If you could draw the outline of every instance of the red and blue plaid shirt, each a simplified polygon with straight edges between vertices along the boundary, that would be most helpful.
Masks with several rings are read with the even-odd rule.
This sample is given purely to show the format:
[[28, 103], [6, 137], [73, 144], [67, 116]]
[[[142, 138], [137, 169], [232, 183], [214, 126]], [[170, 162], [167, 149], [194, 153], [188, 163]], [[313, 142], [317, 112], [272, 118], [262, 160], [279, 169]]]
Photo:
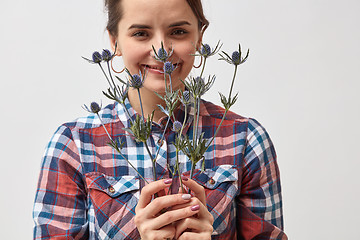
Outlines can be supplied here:
[[[33, 213], [35, 223], [34, 239], [140, 239], [139, 234], [134, 223], [135, 209], [141, 189], [144, 183], [123, 157], [106, 144], [110, 141], [97, 115], [91, 114], [89, 116], [64, 124], [58, 128], [47, 147], [43, 158]], [[279, 174], [274, 147], [266, 131], [256, 120], [242, 117], [229, 111], [218, 134], [205, 154], [205, 162], [198, 162], [196, 169], [201, 169], [204, 163], [205, 171], [195, 170], [194, 179], [206, 188], [207, 206], [214, 218], [212, 239], [288, 239], [283, 231], [282, 199]], [[129, 128], [130, 120], [124, 108], [120, 104], [114, 103], [104, 108], [99, 114], [113, 139], [118, 138], [125, 142], [122, 153], [148, 181], [153, 181], [153, 173], [151, 159], [142, 143], [135, 142], [122, 128]], [[153, 155], [160, 148], [156, 163], [156, 171], [158, 179], [171, 177], [168, 168], [175, 165], [176, 155], [174, 144], [175, 134], [170, 127], [166, 131], [164, 143], [160, 142], [164, 125], [154, 123], [148, 144]], [[199, 131], [204, 132], [204, 138], [212, 138], [224, 112], [223, 108], [202, 100], [200, 111]], [[180, 168], [184, 176], [189, 176], [192, 162], [180, 151]], [[184, 132], [192, 137], [193, 125], [193, 116], [191, 111]], [[137, 114], [127, 101], [126, 107], [132, 119]], [[176, 113], [177, 120], [183, 122], [184, 112], [181, 107]]]

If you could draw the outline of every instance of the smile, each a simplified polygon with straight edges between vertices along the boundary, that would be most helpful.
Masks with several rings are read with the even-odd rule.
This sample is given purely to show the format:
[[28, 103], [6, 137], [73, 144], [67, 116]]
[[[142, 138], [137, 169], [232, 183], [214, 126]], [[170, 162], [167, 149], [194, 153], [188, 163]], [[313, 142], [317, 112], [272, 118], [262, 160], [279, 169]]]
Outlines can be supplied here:
[[[161, 74], [163, 74], [163, 65], [155, 65], [141, 64], [141, 68], [150, 72]], [[179, 67], [180, 67], [181, 64], [180, 63], [176, 63], [174, 64], [173, 64], [175, 69]]]

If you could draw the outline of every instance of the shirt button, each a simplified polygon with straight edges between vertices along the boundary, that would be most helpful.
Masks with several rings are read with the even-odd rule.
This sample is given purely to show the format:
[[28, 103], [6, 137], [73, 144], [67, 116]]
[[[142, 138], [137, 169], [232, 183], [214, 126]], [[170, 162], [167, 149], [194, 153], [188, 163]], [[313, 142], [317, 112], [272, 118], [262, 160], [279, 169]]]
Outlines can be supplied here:
[[209, 180], [209, 184], [214, 185], [215, 184], [215, 180], [211, 178]]
[[160, 144], [160, 147], [163, 145], [164, 141], [165, 140], [159, 139], [157, 142], [159, 146]]
[[114, 193], [115, 191], [115, 190], [111, 185], [108, 189], [110, 193]]

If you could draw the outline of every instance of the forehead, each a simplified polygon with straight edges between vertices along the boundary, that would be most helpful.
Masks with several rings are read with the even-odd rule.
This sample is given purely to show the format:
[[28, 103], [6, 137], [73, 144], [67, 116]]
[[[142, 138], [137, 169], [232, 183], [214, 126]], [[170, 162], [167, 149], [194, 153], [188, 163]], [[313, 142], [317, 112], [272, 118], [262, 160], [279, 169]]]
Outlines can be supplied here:
[[121, 5], [123, 14], [121, 22], [133, 22], [139, 21], [142, 23], [156, 23], [169, 22], [183, 20], [191, 21], [196, 23], [197, 19], [189, 5], [186, 0], [122, 0]]

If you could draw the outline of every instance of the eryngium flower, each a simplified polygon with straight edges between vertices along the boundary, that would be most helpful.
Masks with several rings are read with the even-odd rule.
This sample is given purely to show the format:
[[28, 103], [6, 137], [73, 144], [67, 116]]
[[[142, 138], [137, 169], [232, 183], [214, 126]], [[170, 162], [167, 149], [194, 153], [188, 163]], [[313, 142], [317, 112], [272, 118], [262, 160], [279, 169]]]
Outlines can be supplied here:
[[213, 51], [209, 44], [202, 44], [201, 49], [196, 49], [198, 52], [198, 54], [194, 54], [194, 56], [202, 56], [206, 58], [207, 58], [214, 55], [219, 51], [222, 46], [222, 43], [221, 45], [219, 40]]
[[190, 92], [186, 90], [183, 92], [183, 98], [184, 102], [190, 102]]
[[166, 50], [163, 45], [163, 42], [161, 42], [161, 46], [158, 50], [157, 52], [154, 46], [152, 46], [154, 54], [155, 54], [154, 59], [158, 61], [164, 62], [164, 63], [170, 58], [173, 53], [173, 49], [172, 48], [169, 52], [169, 54]]
[[232, 55], [232, 61], [234, 65], [239, 65], [241, 61], [240, 54], [238, 51], [234, 51]]
[[134, 88], [139, 89], [143, 86], [143, 81], [144, 83], [145, 76], [142, 75], [141, 71], [139, 71], [139, 74], [137, 74], [131, 75], [131, 74], [128, 70], [127, 68], [126, 70], [127, 74], [128, 72], [129, 78], [128, 82], [129, 86]]
[[98, 63], [102, 62], [102, 58], [101, 54], [97, 51], [95, 51], [92, 55], [92, 60], [94, 63]]
[[141, 76], [137, 74], [133, 74], [131, 79], [130, 86], [136, 88], [141, 88], [142, 86], [142, 82], [143, 84]]
[[223, 60], [229, 63], [229, 64], [233, 64], [233, 65], [237, 66], [245, 62], [247, 59], [249, 55], [249, 50], [248, 50], [246, 55], [243, 59], [242, 56], [241, 47], [239, 43], [239, 50], [233, 52], [231, 58], [226, 52], [222, 51], [222, 54], [219, 54], [221, 58], [219, 58], [219, 60]]
[[96, 114], [97, 113], [101, 110], [101, 108], [98, 103], [94, 102], [93, 101], [90, 105], [90, 108], [92, 112]]
[[203, 46], [202, 44], [201, 53], [203, 55], [209, 55], [211, 52], [211, 48], [208, 44], [204, 44]]
[[192, 97], [200, 97], [206, 93], [212, 86], [214, 82], [216, 77], [214, 76], [209, 76], [207, 81], [205, 82], [204, 78], [196, 77], [197, 78], [191, 77], [187, 78], [190, 80], [186, 81], [182, 81], [185, 85], [186, 89], [188, 89], [189, 90]]
[[104, 49], [102, 53], [102, 59], [107, 62], [111, 60], [113, 56], [109, 50], [108, 49]]
[[173, 128], [171, 129], [175, 132], [179, 132], [182, 128], [182, 123], [178, 121], [175, 121], [173, 124]]
[[83, 108], [83, 109], [89, 112], [90, 113], [98, 114], [100, 112], [101, 108], [101, 106], [99, 106], [99, 104], [95, 102], [93, 102], [90, 104], [90, 108], [88, 108], [84, 103]]
[[164, 73], [169, 74], [170, 74], [174, 71], [175, 67], [174, 66], [171, 62], [168, 61], [164, 63], [164, 68], [163, 66]]

